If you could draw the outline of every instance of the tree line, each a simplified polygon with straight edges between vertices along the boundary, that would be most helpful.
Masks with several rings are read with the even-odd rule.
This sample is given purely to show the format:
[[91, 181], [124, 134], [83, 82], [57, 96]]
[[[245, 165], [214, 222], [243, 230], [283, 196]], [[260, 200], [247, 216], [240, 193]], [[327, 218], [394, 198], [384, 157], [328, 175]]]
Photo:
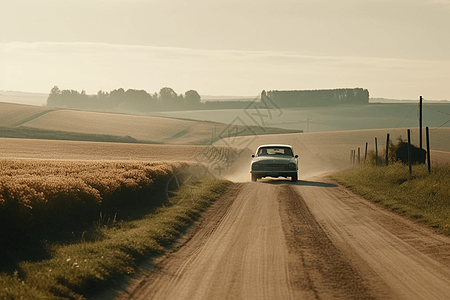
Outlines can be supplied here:
[[276, 90], [272, 91], [262, 92], [262, 97], [266, 96], [269, 98], [280, 107], [294, 107], [315, 106], [313, 107], [322, 106], [328, 106], [342, 104], [365, 104], [369, 103], [369, 92], [367, 89], [359, 88], [348, 88], [344, 89], [314, 90], [303, 90], [281, 91]]
[[172, 110], [195, 109], [199, 107], [201, 103], [201, 97], [196, 90], [189, 90], [182, 94], [177, 94], [172, 88], [168, 87], [161, 88], [159, 93], [150, 94], [144, 90], [129, 89], [125, 91], [122, 87], [109, 92], [100, 91], [95, 95], [87, 95], [85, 91], [79, 92], [75, 90], [61, 90], [56, 86], [52, 88], [47, 101], [47, 106], [88, 110], [113, 111], [137, 111], [142, 112], [155, 111]]
[[[227, 100], [202, 102], [201, 97], [197, 91], [193, 90], [189, 90], [182, 94], [177, 94], [171, 87], [162, 87], [158, 93], [151, 94], [143, 90], [127, 89], [120, 88], [109, 92], [100, 91], [95, 95], [87, 95], [84, 89], [80, 92], [73, 90], [61, 90], [56, 86], [51, 89], [46, 105], [52, 107], [105, 111], [136, 112], [143, 113], [157, 111], [184, 110], [225, 109], [244, 109], [250, 106], [256, 100], [246, 99], [241, 99], [238, 101]], [[261, 96], [262, 99], [268, 98], [276, 105], [281, 108], [313, 106], [327, 106], [343, 104], [367, 104], [369, 101], [369, 93], [367, 89], [357, 88], [351, 89], [309, 90], [277, 91], [262, 91]]]

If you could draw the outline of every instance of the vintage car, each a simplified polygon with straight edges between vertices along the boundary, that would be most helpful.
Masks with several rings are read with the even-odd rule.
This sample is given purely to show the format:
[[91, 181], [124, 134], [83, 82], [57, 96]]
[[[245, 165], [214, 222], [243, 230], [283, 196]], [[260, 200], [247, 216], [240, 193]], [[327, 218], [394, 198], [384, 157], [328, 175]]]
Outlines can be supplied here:
[[298, 155], [294, 155], [292, 146], [288, 145], [271, 144], [269, 145], [262, 145], [257, 148], [256, 153], [252, 157], [251, 168], [250, 172], [252, 181], [257, 181], [258, 178], [271, 177], [275, 178], [282, 177], [286, 178], [290, 177], [293, 182], [297, 181], [298, 177]]

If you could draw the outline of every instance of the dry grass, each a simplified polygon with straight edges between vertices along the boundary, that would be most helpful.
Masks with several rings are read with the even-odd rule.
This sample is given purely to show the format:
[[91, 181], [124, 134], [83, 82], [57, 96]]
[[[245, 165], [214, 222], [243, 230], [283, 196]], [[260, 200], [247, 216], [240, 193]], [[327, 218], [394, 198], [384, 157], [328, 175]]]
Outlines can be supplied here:
[[377, 167], [372, 164], [367, 164], [361, 167], [350, 168], [332, 176], [332, 178], [369, 200], [379, 203], [388, 208], [397, 212], [425, 222], [433, 227], [442, 229], [444, 233], [450, 234], [450, 165], [437, 165], [433, 166], [431, 174], [428, 173], [427, 166], [423, 165], [419, 165], [413, 166], [413, 174], [409, 176], [408, 166], [398, 163], [387, 166]]

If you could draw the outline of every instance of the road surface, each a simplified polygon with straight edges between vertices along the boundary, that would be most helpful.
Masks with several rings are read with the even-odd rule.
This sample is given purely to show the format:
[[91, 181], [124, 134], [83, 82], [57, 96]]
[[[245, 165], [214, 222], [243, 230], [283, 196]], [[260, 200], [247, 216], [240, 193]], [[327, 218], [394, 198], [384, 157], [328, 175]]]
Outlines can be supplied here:
[[263, 180], [256, 182], [235, 183], [227, 194], [207, 211], [199, 225], [189, 233], [183, 245], [158, 263], [158, 270], [152, 270], [138, 279], [119, 295], [119, 299], [450, 299], [450, 239], [420, 224], [397, 215], [365, 200], [331, 181], [325, 176], [316, 176], [293, 183], [283, 180]]
[[[349, 167], [349, 152], [373, 140], [374, 135], [383, 136], [384, 131], [363, 131], [337, 132], [259, 136], [247, 143], [244, 137], [233, 139], [227, 143], [242, 144], [254, 149], [261, 144], [274, 143], [290, 144], [299, 155], [300, 181], [293, 183], [289, 181], [267, 179], [250, 182], [249, 165], [250, 157], [236, 165], [242, 167], [229, 170], [223, 174], [234, 183], [227, 194], [214, 204], [203, 216], [200, 223], [186, 235], [178, 249], [157, 261], [157, 267], [144, 272], [119, 293], [118, 299], [346, 299], [450, 299], [450, 239], [415, 221], [407, 219], [370, 202], [329, 180], [327, 174]], [[448, 153], [441, 153], [443, 158], [448, 158]]]

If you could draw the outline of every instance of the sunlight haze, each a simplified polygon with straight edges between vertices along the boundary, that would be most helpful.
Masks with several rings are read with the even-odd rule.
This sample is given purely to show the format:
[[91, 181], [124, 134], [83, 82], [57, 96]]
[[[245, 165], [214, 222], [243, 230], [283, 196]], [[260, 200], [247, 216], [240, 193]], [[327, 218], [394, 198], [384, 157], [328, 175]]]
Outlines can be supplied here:
[[56, 85], [63, 89], [85, 90], [88, 94], [95, 94], [99, 90], [109, 91], [120, 87], [146, 90], [152, 94], [165, 86], [171, 87], [180, 94], [192, 88], [205, 95], [230, 95], [257, 96], [262, 90], [281, 89], [325, 89], [347, 87], [362, 87], [370, 90], [370, 96], [399, 99], [417, 99], [420, 94], [426, 99], [450, 99], [450, 1], [441, 0], [387, 1], [346, 0], [337, 2], [328, 0], [280, 1], [263, 0], [257, 1], [191, 1], [171, 0], [167, 1], [115, 0], [41, 1], [20, 0], [3, 3], [0, 15], [1, 34], [0, 55], [0, 90], [10, 90], [47, 93]]

